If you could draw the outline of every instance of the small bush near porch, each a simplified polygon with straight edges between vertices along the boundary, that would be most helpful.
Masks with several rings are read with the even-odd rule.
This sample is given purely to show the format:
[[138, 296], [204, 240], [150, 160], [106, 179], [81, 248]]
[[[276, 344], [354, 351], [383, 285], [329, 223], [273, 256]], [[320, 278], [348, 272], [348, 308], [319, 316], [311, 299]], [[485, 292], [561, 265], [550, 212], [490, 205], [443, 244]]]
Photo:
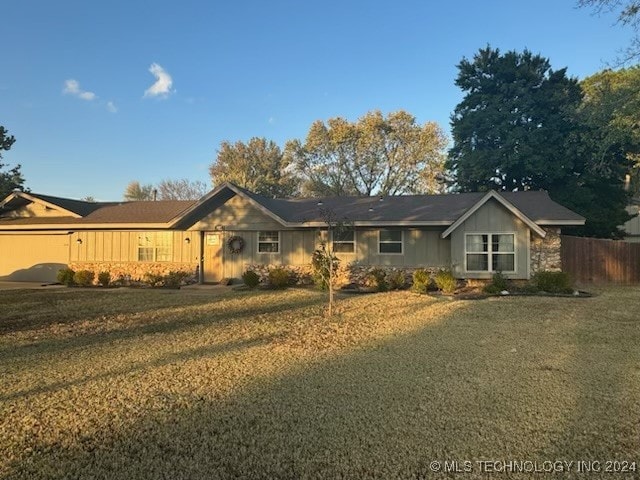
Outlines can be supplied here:
[[[325, 298], [321, 292], [302, 290], [244, 292], [79, 290], [0, 292], [0, 371], [0, 477], [5, 479], [74, 478], [156, 479], [161, 478], [432, 478], [431, 461], [486, 459], [546, 461], [639, 460], [638, 427], [640, 420], [640, 289], [611, 288], [590, 299], [527, 297], [461, 301], [398, 292], [338, 299], [338, 316], [324, 318]], [[485, 478], [474, 463], [474, 470], [460, 478]]]

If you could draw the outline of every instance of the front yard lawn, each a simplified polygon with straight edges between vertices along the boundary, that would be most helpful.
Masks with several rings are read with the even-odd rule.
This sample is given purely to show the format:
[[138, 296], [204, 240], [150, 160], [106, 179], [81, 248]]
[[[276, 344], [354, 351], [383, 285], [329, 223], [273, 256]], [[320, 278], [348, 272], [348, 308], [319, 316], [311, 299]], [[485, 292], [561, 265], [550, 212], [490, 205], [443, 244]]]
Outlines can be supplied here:
[[[324, 295], [308, 290], [248, 292], [73, 290], [0, 292], [0, 478], [208, 479], [224, 478], [432, 478], [431, 461], [472, 461], [472, 469], [456, 478], [487, 478], [475, 461], [640, 461], [640, 288], [607, 288], [588, 299], [532, 297], [494, 298], [477, 301], [438, 299], [401, 292], [342, 298], [338, 301], [339, 316], [324, 319]], [[637, 472], [606, 478], [632, 478]]]

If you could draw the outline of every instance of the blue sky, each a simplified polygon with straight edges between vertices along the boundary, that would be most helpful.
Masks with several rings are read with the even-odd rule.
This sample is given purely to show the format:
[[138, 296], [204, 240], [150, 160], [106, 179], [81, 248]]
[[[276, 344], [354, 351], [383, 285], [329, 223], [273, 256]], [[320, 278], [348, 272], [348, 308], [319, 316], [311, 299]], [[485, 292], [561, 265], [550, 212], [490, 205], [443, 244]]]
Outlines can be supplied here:
[[0, 39], [4, 48], [0, 70], [0, 122], [17, 138], [14, 147], [3, 155], [5, 164], [21, 163], [27, 186], [36, 192], [78, 198], [90, 195], [100, 200], [120, 199], [130, 179], [152, 184], [164, 178], [186, 178], [209, 182], [208, 167], [214, 160], [219, 143], [265, 136], [281, 145], [290, 138], [304, 138], [312, 121], [338, 116], [354, 120], [373, 109], [389, 112], [403, 108], [416, 116], [419, 122], [435, 121], [448, 131], [450, 114], [463, 95], [454, 84], [457, 63], [488, 44], [503, 50], [528, 48], [549, 58], [556, 69], [567, 67], [570, 75], [583, 78], [605, 67], [629, 41], [630, 32], [615, 24], [614, 16], [594, 16], [589, 9], [577, 9], [574, 0], [400, 1], [190, 1], [40, 1], [22, 0], [3, 4]]

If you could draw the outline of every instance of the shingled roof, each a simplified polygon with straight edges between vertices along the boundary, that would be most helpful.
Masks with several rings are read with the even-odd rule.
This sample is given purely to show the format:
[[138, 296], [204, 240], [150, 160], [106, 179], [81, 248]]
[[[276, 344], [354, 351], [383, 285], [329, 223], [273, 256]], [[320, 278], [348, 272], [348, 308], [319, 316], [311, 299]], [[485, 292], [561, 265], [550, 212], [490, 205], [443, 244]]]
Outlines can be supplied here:
[[[33, 197], [58, 206], [76, 214], [79, 218], [67, 216], [56, 217], [0, 218], [0, 226], [57, 224], [84, 225], [136, 224], [143, 228], [147, 224], [162, 228], [186, 228], [234, 195], [240, 195], [248, 199], [258, 208], [286, 226], [308, 226], [324, 223], [323, 212], [331, 211], [338, 217], [347, 219], [357, 225], [451, 225], [480, 202], [487, 198], [487, 193], [357, 197], [289, 198], [271, 198], [256, 194], [233, 184], [228, 183], [220, 186], [198, 201], [147, 201], [95, 203], [37, 194], [28, 194]], [[583, 217], [555, 202], [544, 191], [494, 192], [493, 198], [503, 199], [517, 209], [516, 213], [539, 225], [571, 225], [583, 224]]]
[[[337, 216], [346, 218], [354, 222], [440, 222], [444, 224], [452, 223], [483, 198], [487, 194], [482, 192], [429, 195], [380, 196], [364, 197], [347, 197], [294, 198], [282, 199], [265, 197], [240, 188], [235, 187], [242, 193], [287, 222], [295, 223], [316, 222], [323, 222], [322, 210], [332, 210]], [[546, 191], [524, 191], [520, 192], [502, 192], [498, 194], [511, 203], [526, 216], [533, 221], [540, 224], [551, 223], [584, 221], [583, 217], [552, 200]]]

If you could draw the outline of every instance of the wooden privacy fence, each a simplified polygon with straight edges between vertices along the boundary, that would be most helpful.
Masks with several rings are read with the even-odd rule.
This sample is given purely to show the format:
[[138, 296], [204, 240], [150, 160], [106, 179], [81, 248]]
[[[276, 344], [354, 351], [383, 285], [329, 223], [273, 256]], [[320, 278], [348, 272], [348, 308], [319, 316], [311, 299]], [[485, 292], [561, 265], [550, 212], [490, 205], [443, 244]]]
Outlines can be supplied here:
[[570, 274], [577, 283], [614, 283], [627, 284], [640, 283], [640, 243], [581, 237], [561, 236], [561, 253], [562, 269]]

